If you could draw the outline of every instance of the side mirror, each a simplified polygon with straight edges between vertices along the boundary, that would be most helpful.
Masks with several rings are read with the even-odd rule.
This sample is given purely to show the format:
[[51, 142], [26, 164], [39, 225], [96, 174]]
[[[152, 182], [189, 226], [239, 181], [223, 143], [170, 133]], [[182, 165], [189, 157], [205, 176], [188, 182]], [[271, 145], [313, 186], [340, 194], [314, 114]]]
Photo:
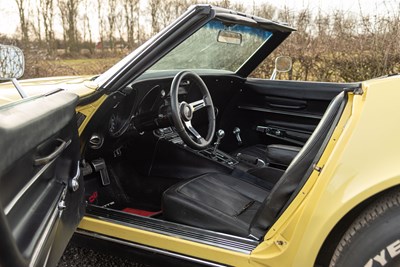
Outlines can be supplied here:
[[286, 56], [280, 56], [275, 59], [275, 67], [273, 72], [270, 78], [271, 80], [275, 80], [276, 76], [278, 72], [287, 72], [291, 70], [292, 66], [292, 61], [290, 57]]
[[24, 56], [22, 50], [14, 46], [0, 45], [0, 80], [8, 80], [17, 79], [23, 76], [24, 70]]
[[0, 80], [11, 80], [21, 96], [23, 98], [27, 97], [26, 93], [23, 90], [17, 81], [17, 79], [21, 77], [24, 73], [24, 67], [25, 63], [24, 60], [24, 56], [22, 50], [14, 46], [0, 45]]

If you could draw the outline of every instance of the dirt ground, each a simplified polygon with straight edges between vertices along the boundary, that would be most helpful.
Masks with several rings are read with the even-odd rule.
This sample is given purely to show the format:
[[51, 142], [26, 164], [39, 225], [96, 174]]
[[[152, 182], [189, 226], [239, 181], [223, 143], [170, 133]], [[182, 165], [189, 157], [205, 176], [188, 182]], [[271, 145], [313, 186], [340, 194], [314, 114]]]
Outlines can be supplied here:
[[59, 262], [57, 267], [153, 267], [146, 264], [136, 262], [129, 259], [103, 253], [93, 250], [87, 248], [83, 248], [77, 247], [73, 245], [69, 245], [63, 255]]

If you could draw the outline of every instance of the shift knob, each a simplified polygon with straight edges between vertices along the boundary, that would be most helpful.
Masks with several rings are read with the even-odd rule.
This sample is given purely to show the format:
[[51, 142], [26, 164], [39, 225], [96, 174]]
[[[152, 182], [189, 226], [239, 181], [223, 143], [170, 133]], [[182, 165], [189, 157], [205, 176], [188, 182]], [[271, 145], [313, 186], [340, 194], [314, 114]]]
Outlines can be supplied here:
[[216, 134], [216, 135], [219, 140], [223, 138], [225, 135], [225, 134], [224, 130], [220, 129], [219, 129]]
[[221, 140], [225, 135], [225, 134], [224, 130], [220, 129], [216, 132], [217, 140], [214, 144], [215, 145], [213, 150], [213, 154], [215, 155], [219, 145], [220, 145], [221, 141]]

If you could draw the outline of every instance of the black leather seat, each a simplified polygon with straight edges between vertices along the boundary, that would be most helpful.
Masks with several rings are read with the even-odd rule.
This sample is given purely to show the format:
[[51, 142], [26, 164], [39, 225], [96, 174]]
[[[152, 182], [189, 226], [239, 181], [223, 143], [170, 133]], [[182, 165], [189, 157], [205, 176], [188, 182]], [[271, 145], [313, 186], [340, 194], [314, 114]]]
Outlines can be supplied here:
[[317, 162], [324, 149], [345, 105], [346, 99], [345, 93], [340, 93], [331, 103], [316, 129], [304, 146], [272, 189], [267, 187], [256, 179], [246, 179], [218, 173], [208, 173], [192, 179], [183, 181], [169, 188], [163, 195], [163, 214], [165, 219], [176, 222], [211, 230], [232, 234], [239, 236], [261, 238], [269, 227], [278, 217], [290, 200], [293, 194], [300, 189], [313, 170], [313, 164]]
[[265, 198], [269, 194], [269, 190], [261, 186], [228, 175], [217, 173], [208, 173], [187, 181], [175, 185], [167, 190], [163, 196], [163, 214], [165, 219], [172, 221], [200, 227], [206, 229], [236, 234], [242, 236], [247, 236], [249, 226], [257, 211], [262, 204]]
[[263, 160], [266, 163], [283, 166], [288, 166], [295, 157], [300, 151], [302, 147], [295, 146], [276, 144], [268, 145], [259, 144], [243, 148], [242, 148], [233, 153], [233, 156], [240, 158], [247, 158], [242, 155], [249, 156]]

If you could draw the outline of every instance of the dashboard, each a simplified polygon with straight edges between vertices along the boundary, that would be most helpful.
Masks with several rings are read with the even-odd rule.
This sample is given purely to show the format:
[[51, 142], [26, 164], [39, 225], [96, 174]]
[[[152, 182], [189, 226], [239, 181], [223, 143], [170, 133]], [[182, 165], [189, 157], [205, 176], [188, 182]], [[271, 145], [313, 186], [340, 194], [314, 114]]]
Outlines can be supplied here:
[[[113, 152], [118, 149], [125, 143], [147, 133], [157, 138], [156, 130], [173, 126], [171, 117], [170, 100], [170, 88], [173, 78], [172, 74], [167, 77], [160, 77], [136, 81], [122, 89], [112, 93], [109, 96], [91, 121], [91, 127], [87, 127], [89, 132], [86, 140], [89, 140], [85, 149], [85, 157], [89, 158], [93, 158]], [[235, 85], [239, 84], [241, 80], [232, 76], [222, 77], [215, 75], [202, 77], [204, 81], [207, 85], [213, 100], [216, 112], [224, 108], [229, 100], [228, 96], [238, 89]], [[201, 99], [202, 95], [196, 83], [186, 79], [181, 82], [178, 94], [178, 98], [179, 102], [184, 101], [188, 103]], [[207, 130], [207, 111], [205, 109], [198, 111], [192, 121], [195, 128], [202, 134], [204, 134], [203, 129]]]

